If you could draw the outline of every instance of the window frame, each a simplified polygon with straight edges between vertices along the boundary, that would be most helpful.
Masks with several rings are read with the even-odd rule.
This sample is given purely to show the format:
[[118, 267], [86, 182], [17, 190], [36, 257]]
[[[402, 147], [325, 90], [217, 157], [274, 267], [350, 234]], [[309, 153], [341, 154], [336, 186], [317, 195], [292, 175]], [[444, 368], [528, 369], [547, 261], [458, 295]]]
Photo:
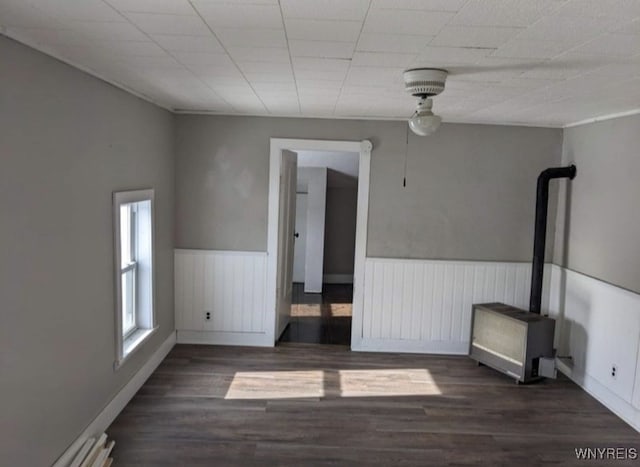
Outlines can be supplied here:
[[[141, 190], [119, 191], [113, 193], [113, 216], [115, 285], [116, 357], [114, 365], [114, 371], [118, 369], [157, 330], [155, 307], [156, 300], [155, 281], [155, 226], [154, 199], [155, 195], [153, 189], [143, 189]], [[147, 247], [146, 262], [149, 276], [145, 282], [146, 286], [139, 285], [140, 258], [138, 256], [140, 246], [138, 237], [143, 235], [141, 217], [137, 212], [133, 216], [135, 223], [131, 224], [129, 245], [132, 250], [133, 261], [126, 265], [122, 266], [121, 235], [121, 206], [141, 202], [149, 202], [147, 226], [150, 243]], [[125, 272], [134, 270], [134, 327], [126, 333], [123, 332], [123, 321], [122, 282]], [[140, 308], [142, 286], [146, 287], [146, 305], [145, 309]]]

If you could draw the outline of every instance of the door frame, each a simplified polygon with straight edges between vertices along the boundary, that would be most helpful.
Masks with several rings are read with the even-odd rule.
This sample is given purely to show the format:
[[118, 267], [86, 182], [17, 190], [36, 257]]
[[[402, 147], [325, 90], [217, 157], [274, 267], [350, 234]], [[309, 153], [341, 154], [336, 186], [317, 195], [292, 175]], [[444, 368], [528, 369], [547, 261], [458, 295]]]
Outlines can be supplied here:
[[370, 162], [373, 145], [369, 140], [353, 141], [298, 139], [270, 138], [270, 149], [269, 189], [268, 200], [267, 241], [267, 274], [266, 309], [265, 320], [267, 336], [271, 336], [271, 342], [275, 343], [280, 336], [276, 336], [277, 310], [276, 294], [277, 282], [278, 234], [280, 183], [280, 173], [282, 158], [282, 150], [299, 151], [303, 150], [320, 151], [350, 152], [359, 153], [359, 163], [354, 270], [351, 347], [357, 346], [361, 340], [362, 324], [364, 296], [364, 277], [367, 240], [369, 201], [370, 169]]

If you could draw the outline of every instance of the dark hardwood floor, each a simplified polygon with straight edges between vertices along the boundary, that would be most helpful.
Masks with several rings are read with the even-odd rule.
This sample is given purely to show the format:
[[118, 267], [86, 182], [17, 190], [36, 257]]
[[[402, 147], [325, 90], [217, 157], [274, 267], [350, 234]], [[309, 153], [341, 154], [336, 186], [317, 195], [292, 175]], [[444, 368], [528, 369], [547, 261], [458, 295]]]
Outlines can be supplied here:
[[518, 386], [510, 379], [465, 357], [362, 353], [350, 352], [347, 347], [306, 344], [283, 344], [274, 348], [259, 348], [177, 345], [106, 432], [117, 442], [113, 454], [116, 466], [305, 466], [310, 465], [441, 466], [466, 465], [501, 466], [638, 465], [638, 460], [578, 461], [575, 448], [615, 447], [640, 449], [640, 435], [567, 379], [548, 380], [538, 384]]
[[350, 345], [351, 337], [353, 286], [349, 284], [323, 284], [323, 294], [305, 293], [303, 284], [294, 282], [290, 322], [280, 338], [280, 342], [293, 342], [343, 345]]

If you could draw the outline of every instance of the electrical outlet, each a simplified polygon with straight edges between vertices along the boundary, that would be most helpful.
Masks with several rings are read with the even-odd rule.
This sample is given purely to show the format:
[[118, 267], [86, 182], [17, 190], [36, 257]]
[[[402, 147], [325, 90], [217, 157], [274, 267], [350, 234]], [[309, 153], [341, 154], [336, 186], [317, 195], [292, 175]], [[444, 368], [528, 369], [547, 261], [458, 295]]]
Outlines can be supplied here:
[[615, 379], [616, 379], [617, 375], [617, 367], [614, 363], [611, 368], [611, 377]]
[[211, 312], [205, 312], [205, 320], [210, 320], [211, 318]]

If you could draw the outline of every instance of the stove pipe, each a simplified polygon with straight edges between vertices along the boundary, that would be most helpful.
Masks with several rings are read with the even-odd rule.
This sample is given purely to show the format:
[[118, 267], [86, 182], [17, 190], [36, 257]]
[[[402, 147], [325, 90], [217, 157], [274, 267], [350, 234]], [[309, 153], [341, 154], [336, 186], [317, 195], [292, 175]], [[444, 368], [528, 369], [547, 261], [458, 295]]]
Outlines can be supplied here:
[[540, 173], [537, 182], [537, 190], [534, 241], [534, 248], [532, 268], [532, 277], [530, 297], [530, 306], [529, 311], [535, 313], [540, 314], [541, 308], [545, 254], [548, 199], [549, 180], [556, 178], [566, 178], [573, 179], [576, 174], [576, 165], [571, 165], [567, 167], [548, 168]]

